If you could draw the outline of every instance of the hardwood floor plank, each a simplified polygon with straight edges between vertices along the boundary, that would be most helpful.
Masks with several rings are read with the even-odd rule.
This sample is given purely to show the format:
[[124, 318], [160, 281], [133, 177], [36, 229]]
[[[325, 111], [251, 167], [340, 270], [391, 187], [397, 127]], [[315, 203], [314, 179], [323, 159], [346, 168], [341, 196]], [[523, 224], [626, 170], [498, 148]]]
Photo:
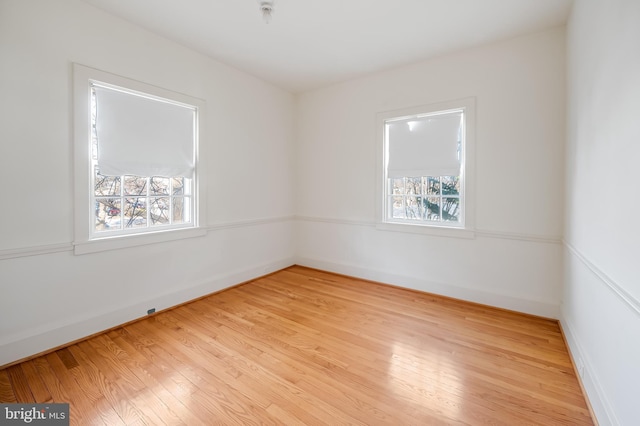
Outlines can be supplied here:
[[[353, 365], [366, 366], [369, 374], [373, 374], [380, 373], [380, 371], [376, 372], [374, 366], [366, 360], [361, 358], [356, 360], [350, 363]], [[342, 342], [342, 347], [346, 349], [345, 353], [348, 354], [353, 354], [358, 353], [358, 347], [348, 344], [350, 343]], [[507, 377], [511, 377], [511, 371], [502, 371], [505, 369], [502, 365], [502, 370], [498, 370], [504, 373]], [[493, 372], [497, 366], [491, 365], [487, 367]], [[376, 360], [381, 361], [380, 364], [384, 364], [384, 360]], [[329, 340], [325, 338], [323, 341], [326, 342]], [[270, 307], [267, 309], [275, 309], [274, 307]], [[347, 360], [347, 355], [343, 357]], [[281, 318], [280, 322], [283, 322]]]
[[0, 403], [16, 403], [17, 399], [15, 394], [6, 368], [5, 370], [0, 370]]
[[[126, 364], [131, 371], [144, 383], [145, 387], [152, 391], [163, 404], [160, 408], [160, 415], [165, 423], [172, 424], [178, 424], [193, 425], [201, 422], [182, 402], [179, 397], [171, 392], [172, 387], [165, 384], [169, 381], [169, 375], [165, 372], [158, 368], [141, 353], [120, 333], [116, 331], [108, 332], [108, 337], [120, 348], [127, 353], [127, 357], [122, 358], [122, 362]], [[167, 409], [171, 413], [166, 413]]]
[[[227, 424], [255, 424], [256, 413], [261, 411], [243, 395], [243, 394], [233, 387], [233, 383], [228, 383], [219, 377], [218, 372], [207, 369], [207, 365], [214, 361], [212, 356], [202, 352], [201, 348], [195, 343], [181, 333], [179, 337], [162, 327], [154, 326], [153, 330], [156, 336], [166, 342], [173, 342], [171, 354], [165, 353], [165, 357], [169, 356], [174, 364], [178, 363], [184, 367], [180, 371], [193, 385], [192, 391], [189, 396], [190, 401], [195, 401], [204, 410], [209, 413], [210, 418], [218, 419]], [[143, 333], [151, 331], [150, 322], [135, 323], [130, 329], [141, 329]], [[158, 353], [165, 352], [158, 347], [152, 348]], [[153, 317], [153, 323], [159, 324], [158, 317]], [[263, 421], [269, 421], [268, 416], [264, 415]]]
[[142, 425], [278, 424], [297, 425], [442, 424], [463, 425], [594, 425], [556, 321], [296, 266], [278, 272], [108, 332], [44, 356], [0, 371], [0, 401], [70, 402], [71, 424]]
[[44, 383], [33, 361], [26, 361], [20, 365], [28, 381], [30, 389], [34, 397], [35, 403], [48, 403], [53, 402], [53, 397]]
[[[280, 424], [291, 426], [299, 426], [308, 424], [304, 420], [293, 416], [290, 411], [286, 410], [275, 404], [271, 404], [267, 409], [267, 412], [272, 416], [277, 419]], [[316, 424], [321, 424], [320, 422]]]
[[102, 378], [95, 375], [94, 371], [89, 369], [87, 365], [80, 365], [72, 353], [79, 350], [77, 345], [71, 345], [62, 357], [58, 351], [58, 357], [64, 366], [69, 370], [69, 374], [83, 391], [85, 399], [87, 400], [91, 408], [91, 415], [97, 424], [101, 421], [106, 425], [116, 424], [120, 425], [125, 424], [121, 418], [100, 390], [99, 384], [101, 383]]
[[[411, 330], [411, 325], [417, 321], [424, 324], [425, 317], [431, 313], [434, 324], [438, 324], [440, 329], [444, 331], [449, 331], [455, 326], [458, 334], [468, 329], [468, 333], [474, 333], [477, 329], [501, 335], [509, 345], [526, 344], [529, 351], [531, 345], [544, 344], [547, 350], [552, 346], [547, 336], [537, 339], [529, 333], [525, 335], [516, 333], [512, 328], [508, 329], [501, 325], [507, 323], [505, 319], [501, 322], [494, 321], [490, 326], [477, 326], [469, 321], [473, 317], [471, 312], [464, 312], [457, 316], [447, 315], [449, 321], [445, 324], [438, 320], [443, 313], [452, 314], [451, 309], [444, 311], [438, 308], [433, 313], [434, 305], [426, 306], [421, 304], [417, 306], [414, 302], [416, 298], [397, 304], [381, 297], [374, 299], [377, 305], [371, 305], [367, 303], [372, 297], [367, 294], [363, 295], [351, 288], [337, 288], [333, 285], [329, 286], [316, 282], [312, 284], [301, 284], [300, 287], [319, 292], [328, 296], [339, 297], [337, 308], [334, 301], [334, 309], [329, 310], [328, 304], [314, 303], [314, 300], [307, 300], [305, 306], [313, 306], [313, 309], [324, 313], [328, 311], [332, 315], [347, 315], [351, 321], [361, 322], [363, 326], [375, 322], [382, 325], [390, 320], [396, 321], [401, 320], [409, 327], [394, 329], [395, 338], [398, 339], [398, 330], [402, 336], [404, 330]], [[290, 287], [284, 284], [273, 281], [269, 282], [267, 277], [267, 284], [262, 284], [270, 290], [291, 291]], [[358, 310], [344, 309], [345, 303], [352, 303], [358, 301]], [[559, 329], [556, 324], [555, 342], [559, 343], [557, 347], [564, 350], [563, 342], [558, 341]], [[399, 292], [411, 294], [411, 291], [395, 289]], [[525, 336], [527, 341], [520, 340]], [[256, 284], [261, 285], [262, 280]]]
[[[132, 397], [142, 388], [136, 388], [132, 390], [127, 386], [131, 384], [128, 375], [121, 380], [117, 373], [123, 369], [112, 369], [113, 363], [104, 354], [94, 350], [95, 338], [77, 344], [70, 347], [75, 358], [82, 362], [83, 367], [92, 383], [108, 403], [117, 413], [125, 424], [164, 424], [151, 411], [140, 407]], [[99, 338], [103, 336], [95, 336]]]
[[[436, 334], [429, 332], [429, 335], [423, 337], [436, 338], [438, 339], [434, 342], [440, 343], [441, 340], [451, 340], [450, 335], [453, 335], [459, 337], [460, 333], [451, 333], [448, 329], [442, 333]], [[491, 351], [496, 355], [504, 355], [508, 353], [505, 349], [484, 345], [480, 346], [477, 345], [469, 349], [474, 350]], [[408, 324], [399, 328], [406, 329], [412, 329], [414, 341], [416, 336], [416, 329], [415, 324], [412, 325]], [[391, 339], [398, 341], [397, 334], [394, 335], [380, 336], [381, 341], [388, 341]], [[571, 371], [572, 367], [568, 362], [562, 366], [564, 371]], [[514, 338], [511, 336], [500, 336], [500, 338], [507, 341], [507, 342]], [[495, 333], [483, 329], [483, 333], [490, 335]], [[469, 346], [468, 339], [459, 343]], [[336, 316], [330, 316], [328, 321], [335, 322], [334, 317]], [[322, 320], [318, 318], [322, 315], [312, 319], [315, 321]], [[566, 352], [562, 359], [563, 363], [565, 362]], [[531, 359], [535, 359], [536, 362], [541, 361], [537, 358], [532, 358], [528, 356]], [[515, 357], [519, 355], [512, 353], [511, 357]], [[455, 352], [459, 352], [460, 347], [459, 345]], [[342, 319], [348, 324], [347, 318]], [[268, 309], [277, 309], [272, 306]], [[262, 294], [261, 297], [264, 301], [265, 298]], [[281, 304], [284, 302], [280, 301], [276, 302]], [[511, 344], [509, 342], [511, 349], [513, 349]], [[446, 345], [445, 341], [442, 346]], [[300, 312], [300, 308], [296, 311]], [[438, 327], [438, 329], [442, 329], [442, 327]], [[372, 333], [376, 333], [375, 329]], [[455, 347], [451, 346], [452, 350]]]
[[[300, 418], [313, 424], [326, 424], [341, 420], [345, 423], [359, 424], [358, 420], [336, 412], [335, 408], [312, 396], [305, 393], [299, 388], [293, 384], [291, 380], [279, 370], [272, 367], [274, 363], [282, 365], [282, 363], [276, 360], [267, 353], [254, 347], [251, 343], [242, 338], [227, 339], [231, 331], [222, 325], [216, 340], [218, 347], [227, 352], [229, 361], [241, 374], [236, 378], [268, 398], [268, 405], [274, 402], [288, 408]], [[203, 312], [194, 311], [190, 318], [206, 318], [207, 311]], [[266, 387], [264, 381], [265, 377], [269, 378]], [[245, 354], [238, 358], [238, 353]], [[305, 407], [302, 411], [299, 407]]]
[[31, 391], [28, 379], [25, 375], [22, 369], [20, 364], [9, 367], [6, 371], [9, 378], [14, 393], [17, 401], [24, 402], [35, 402], [35, 399]]
[[[288, 341], [276, 339], [270, 332], [267, 337], [256, 332], [257, 327], [247, 327], [245, 322], [234, 322], [232, 317], [219, 316], [218, 321], [222, 322], [230, 330], [220, 336], [219, 341], [225, 340], [227, 345], [231, 346], [236, 342], [241, 345], [245, 345], [249, 342], [262, 351], [281, 361], [284, 371], [278, 371], [279, 375], [289, 376], [289, 380], [297, 384], [302, 377], [310, 376], [312, 381], [331, 381], [331, 388], [339, 389], [343, 396], [350, 396], [357, 389], [353, 397], [360, 406], [369, 406], [371, 401], [377, 397], [382, 398], [375, 401], [378, 407], [385, 406], [387, 412], [394, 412], [396, 419], [401, 419], [406, 415], [398, 406], [398, 400], [386, 400], [387, 396], [365, 386], [359, 384], [360, 377], [353, 378], [350, 374], [341, 375], [341, 380], [348, 381], [348, 385], [331, 379], [331, 372], [343, 367], [333, 365], [307, 348], [299, 347]], [[329, 400], [325, 399], [326, 394], [313, 394], [334, 406], [337, 402], [332, 395]], [[379, 409], [374, 412], [382, 418], [386, 418], [385, 410]], [[236, 339], [230, 341], [229, 336], [239, 335]], [[238, 350], [243, 350], [241, 346]]]
[[[70, 417], [71, 423], [81, 425], [87, 424], [96, 425], [102, 425], [106, 424], [102, 416], [95, 403], [86, 397], [91, 393], [91, 387], [83, 384], [78, 384], [72, 372], [66, 368], [60, 358], [55, 353], [51, 353], [44, 356], [48, 367], [53, 374], [52, 375], [46, 374], [53, 386], [47, 386], [57, 402], [66, 402], [70, 403]], [[55, 389], [59, 389], [61, 399], [56, 399]], [[41, 363], [40, 367], [45, 368]]]
[[56, 351], [56, 353], [63, 363], [67, 369], [72, 369], [79, 366], [78, 362], [70, 351], [68, 347]]
[[[188, 424], [206, 424], [214, 415], [191, 396], [198, 390], [197, 386], [186, 377], [191, 375], [185, 372], [192, 367], [186, 365], [162, 348], [163, 344], [159, 341], [155, 344], [149, 344], [150, 340], [144, 333], [139, 334], [133, 329], [121, 329], [114, 331], [134, 347], [140, 355], [148, 361], [149, 371], [176, 400], [180, 401], [180, 405], [173, 404], [170, 406], [174, 412], [181, 412], [180, 417], [189, 421]], [[181, 406], [185, 407], [186, 411], [181, 410]]]

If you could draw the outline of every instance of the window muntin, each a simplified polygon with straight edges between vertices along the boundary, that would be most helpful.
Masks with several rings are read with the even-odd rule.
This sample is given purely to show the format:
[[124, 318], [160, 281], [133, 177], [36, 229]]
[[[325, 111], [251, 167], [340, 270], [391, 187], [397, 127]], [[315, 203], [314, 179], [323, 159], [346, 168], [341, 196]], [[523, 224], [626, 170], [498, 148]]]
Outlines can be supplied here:
[[[133, 234], [169, 229], [192, 227], [194, 223], [194, 200], [192, 188], [193, 180], [191, 176], [141, 176], [127, 175], [109, 176], [100, 173], [98, 136], [97, 127], [98, 103], [95, 89], [96, 83], [91, 83], [91, 167], [93, 171], [91, 178], [91, 187], [94, 188], [91, 198], [91, 205], [95, 206], [93, 214], [95, 220], [91, 232], [92, 238], [101, 238], [107, 236]], [[127, 93], [126, 89], [118, 88], [120, 92]], [[131, 93], [132, 97], [140, 94]]]
[[388, 199], [387, 205], [389, 209], [388, 217], [395, 221], [406, 223], [435, 222], [460, 223], [461, 217], [460, 182], [459, 176], [423, 176], [417, 177], [389, 178]]
[[120, 176], [102, 176], [95, 167], [94, 184], [95, 226], [93, 230], [95, 234], [114, 235], [121, 231], [126, 232], [132, 230], [157, 230], [169, 227], [192, 226], [192, 197], [190, 193], [191, 180], [183, 177], [141, 177], [124, 175]]
[[[465, 214], [468, 208], [465, 204], [466, 184], [465, 186], [468, 122], [468, 116], [472, 103], [468, 100], [457, 105], [450, 103], [438, 105], [447, 108], [425, 107], [402, 111], [395, 114], [393, 112], [381, 114], [383, 137], [383, 190], [382, 222], [392, 224], [407, 224], [453, 228], [466, 228], [467, 224]], [[426, 122], [434, 117], [447, 119], [452, 123], [459, 119], [459, 130], [450, 127], [446, 132], [436, 131], [426, 134], [425, 139], [433, 139], [435, 150], [431, 151], [430, 146], [422, 141], [413, 141], [416, 145], [412, 146], [404, 140], [405, 146], [399, 150], [397, 146], [390, 150], [395, 137], [402, 138], [401, 133], [390, 131], [391, 126], [402, 129], [410, 134], [421, 122]], [[392, 173], [389, 168], [390, 152], [396, 154]], [[408, 171], [406, 176], [397, 171], [404, 167]], [[402, 163], [399, 168], [397, 152], [401, 152], [400, 158]], [[430, 156], [430, 151], [436, 154]], [[407, 145], [411, 150], [407, 151]]]

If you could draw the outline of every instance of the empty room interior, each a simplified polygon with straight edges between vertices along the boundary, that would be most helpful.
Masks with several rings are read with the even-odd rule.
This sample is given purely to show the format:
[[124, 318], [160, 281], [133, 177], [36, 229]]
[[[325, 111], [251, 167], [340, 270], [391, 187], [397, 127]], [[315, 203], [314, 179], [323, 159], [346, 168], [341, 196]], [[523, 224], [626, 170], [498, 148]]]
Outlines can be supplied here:
[[563, 424], [640, 425], [640, 227], [630, 221], [640, 209], [637, 169], [640, 151], [640, 8], [639, 0], [326, 0], [322, 1], [266, 0], [0, 0], [0, 175], [6, 190], [0, 216], [0, 404], [69, 404], [71, 424]]

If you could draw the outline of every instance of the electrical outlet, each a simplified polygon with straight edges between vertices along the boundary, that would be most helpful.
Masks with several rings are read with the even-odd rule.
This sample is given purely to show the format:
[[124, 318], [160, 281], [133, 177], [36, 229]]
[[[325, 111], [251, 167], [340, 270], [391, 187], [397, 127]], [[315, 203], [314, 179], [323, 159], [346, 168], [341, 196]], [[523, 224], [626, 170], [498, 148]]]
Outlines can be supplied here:
[[148, 310], [147, 313], [149, 315], [153, 314], [154, 312], [155, 314], [156, 309], [154, 308], [152, 308]]

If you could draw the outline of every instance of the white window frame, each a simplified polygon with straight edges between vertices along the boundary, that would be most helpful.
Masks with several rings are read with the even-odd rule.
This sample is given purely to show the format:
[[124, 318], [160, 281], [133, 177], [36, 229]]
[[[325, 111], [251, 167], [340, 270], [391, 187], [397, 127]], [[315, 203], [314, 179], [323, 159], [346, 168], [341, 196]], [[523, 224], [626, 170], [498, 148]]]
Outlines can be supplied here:
[[[196, 237], [205, 235], [207, 231], [204, 221], [206, 217], [203, 182], [204, 175], [198, 152], [199, 141], [203, 140], [204, 128], [201, 118], [204, 114], [206, 104], [203, 100], [78, 64], [73, 64], [74, 174], [74, 254], [83, 254]], [[94, 82], [119, 87], [188, 105], [194, 106], [196, 110], [195, 152], [196, 164], [192, 180], [193, 206], [193, 224], [187, 227], [178, 227], [167, 229], [146, 228], [136, 233], [123, 232], [116, 235], [95, 232], [95, 215], [93, 179], [94, 172], [91, 151], [91, 86]]]
[[[448, 101], [389, 111], [381, 112], [376, 115], [377, 161], [376, 210], [376, 227], [381, 230], [403, 232], [418, 233], [439, 236], [465, 238], [475, 238], [475, 207], [474, 203], [475, 181], [475, 98], [471, 97], [458, 100]], [[456, 110], [463, 110], [465, 127], [461, 150], [461, 185], [460, 196], [462, 208], [461, 219], [459, 223], [398, 220], [388, 217], [388, 190], [387, 167], [388, 155], [386, 135], [386, 122], [423, 115]]]

